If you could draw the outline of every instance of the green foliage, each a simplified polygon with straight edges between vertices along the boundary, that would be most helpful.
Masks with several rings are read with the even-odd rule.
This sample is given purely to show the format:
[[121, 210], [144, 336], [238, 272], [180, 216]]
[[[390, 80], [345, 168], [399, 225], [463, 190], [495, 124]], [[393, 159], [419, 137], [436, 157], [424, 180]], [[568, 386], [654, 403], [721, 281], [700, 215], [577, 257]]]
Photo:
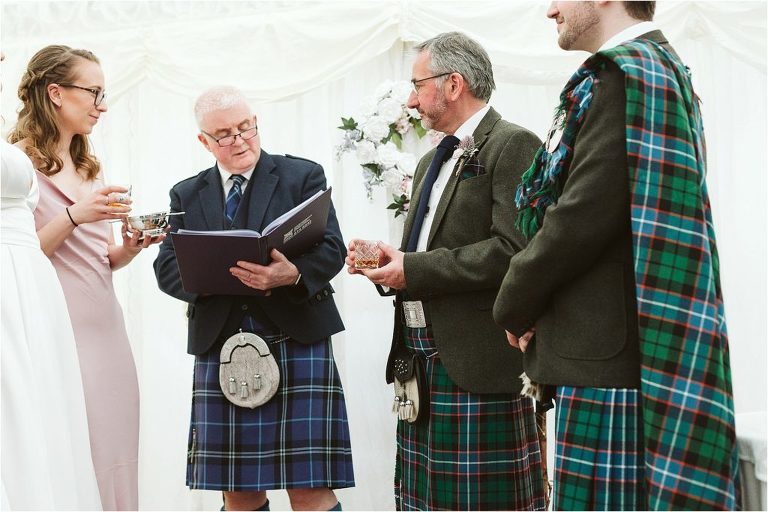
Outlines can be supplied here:
[[387, 209], [394, 210], [394, 217], [396, 218], [400, 215], [406, 215], [408, 210], [410, 199], [404, 194], [402, 194], [398, 197], [397, 195], [393, 195], [393, 202], [387, 206]]
[[385, 144], [388, 141], [392, 141], [398, 149], [398, 150], [402, 150], [402, 137], [399, 132], [395, 129], [394, 125], [390, 125], [390, 132], [388, 136], [384, 141]]
[[356, 121], [351, 117], [347, 118], [341, 117], [342, 123], [342, 125], [338, 127], [339, 129], [348, 130], [353, 130], [358, 128], [358, 125]]
[[409, 121], [418, 137], [422, 138], [426, 135], [427, 131], [423, 126], [420, 119], [410, 118]]
[[378, 165], [374, 163], [369, 163], [365, 164], [361, 164], [361, 166], [371, 171], [374, 175], [374, 176], [378, 177], [381, 175], [382, 171], [381, 167]]

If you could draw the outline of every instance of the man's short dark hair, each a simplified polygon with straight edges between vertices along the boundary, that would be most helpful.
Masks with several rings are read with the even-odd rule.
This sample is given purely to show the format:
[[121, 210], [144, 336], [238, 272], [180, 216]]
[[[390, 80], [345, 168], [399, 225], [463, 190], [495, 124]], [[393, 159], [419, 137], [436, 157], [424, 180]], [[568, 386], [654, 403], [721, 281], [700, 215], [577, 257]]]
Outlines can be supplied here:
[[632, 18], [642, 21], [652, 21], [655, 13], [656, 1], [624, 1], [624, 5], [627, 12]]

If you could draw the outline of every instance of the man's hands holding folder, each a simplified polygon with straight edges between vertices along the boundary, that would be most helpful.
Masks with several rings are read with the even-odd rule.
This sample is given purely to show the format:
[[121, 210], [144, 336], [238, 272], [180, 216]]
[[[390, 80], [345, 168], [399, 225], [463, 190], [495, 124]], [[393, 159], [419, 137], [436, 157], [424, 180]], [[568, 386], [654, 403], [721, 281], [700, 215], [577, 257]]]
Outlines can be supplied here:
[[272, 260], [269, 264], [265, 266], [245, 261], [238, 261], [236, 266], [229, 269], [231, 274], [236, 277], [245, 285], [251, 288], [265, 291], [267, 296], [271, 294], [271, 289], [283, 286], [293, 285], [297, 280], [299, 273], [298, 268], [276, 249], [272, 249], [270, 253]]

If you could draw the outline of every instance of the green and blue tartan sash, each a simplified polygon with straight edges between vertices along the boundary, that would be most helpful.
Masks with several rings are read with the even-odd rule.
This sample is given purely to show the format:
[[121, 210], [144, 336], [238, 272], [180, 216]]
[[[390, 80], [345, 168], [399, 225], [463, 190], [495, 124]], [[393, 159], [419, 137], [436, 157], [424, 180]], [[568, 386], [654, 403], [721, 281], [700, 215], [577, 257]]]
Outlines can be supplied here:
[[[564, 180], [563, 171], [569, 167], [573, 152], [572, 144], [592, 99], [592, 88], [594, 81], [594, 71], [583, 66], [576, 71], [560, 95], [560, 104], [555, 113], [555, 118], [546, 140], [535, 154], [532, 166], [521, 176], [522, 183], [518, 186], [515, 199], [518, 212], [516, 227], [530, 240], [542, 224], [546, 208], [557, 201], [562, 191]], [[563, 133], [558, 145], [550, 151], [548, 147], [558, 130]]]
[[519, 227], [530, 239], [545, 221], [545, 207], [558, 201], [572, 156], [574, 140], [590, 100], [595, 74], [611, 60], [625, 73], [627, 158], [631, 199], [631, 222], [641, 358], [641, 385], [648, 508], [654, 510], [736, 509], [738, 459], [727, 335], [714, 230], [705, 180], [705, 146], [701, 116], [687, 68], [673, 55], [654, 41], [639, 38], [591, 56], [575, 73], [564, 88], [554, 126], [563, 130], [563, 137], [556, 149], [550, 152], [543, 147], [518, 188]]

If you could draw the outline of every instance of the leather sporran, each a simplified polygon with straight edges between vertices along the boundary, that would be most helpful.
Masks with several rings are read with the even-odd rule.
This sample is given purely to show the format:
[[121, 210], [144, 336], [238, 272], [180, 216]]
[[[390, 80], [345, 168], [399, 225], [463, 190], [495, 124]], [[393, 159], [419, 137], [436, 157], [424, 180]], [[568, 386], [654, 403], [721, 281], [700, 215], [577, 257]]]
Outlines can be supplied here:
[[393, 376], [395, 396], [392, 409], [399, 419], [414, 424], [422, 424], [427, 421], [429, 414], [429, 401], [428, 388], [423, 358], [419, 355], [406, 350], [399, 350], [391, 365]]
[[221, 349], [219, 373], [221, 390], [226, 398], [235, 405], [253, 409], [269, 401], [275, 394], [279, 386], [280, 378], [279, 367], [266, 342], [256, 334], [240, 332], [228, 338]]

